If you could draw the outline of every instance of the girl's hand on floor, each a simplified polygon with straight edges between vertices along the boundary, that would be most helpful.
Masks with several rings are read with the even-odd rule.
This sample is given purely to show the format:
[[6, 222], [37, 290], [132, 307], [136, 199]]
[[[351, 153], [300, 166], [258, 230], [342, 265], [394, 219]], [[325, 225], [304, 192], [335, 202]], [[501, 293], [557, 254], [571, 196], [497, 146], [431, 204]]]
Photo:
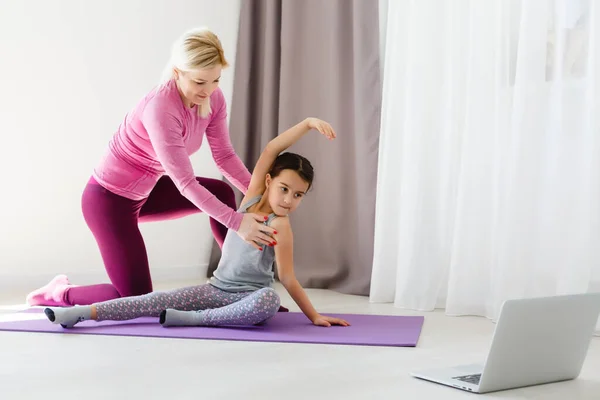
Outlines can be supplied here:
[[342, 319], [338, 318], [319, 315], [318, 317], [314, 319], [313, 324], [319, 326], [330, 327], [331, 325], [350, 326], [350, 324], [346, 321]]

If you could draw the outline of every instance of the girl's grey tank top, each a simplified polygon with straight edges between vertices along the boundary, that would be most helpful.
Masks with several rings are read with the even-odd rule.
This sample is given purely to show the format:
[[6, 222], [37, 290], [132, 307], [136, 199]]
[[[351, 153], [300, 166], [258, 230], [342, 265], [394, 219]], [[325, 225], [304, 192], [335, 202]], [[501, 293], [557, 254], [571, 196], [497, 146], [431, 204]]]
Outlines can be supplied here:
[[[274, 247], [263, 245], [261, 251], [244, 241], [235, 231], [229, 230], [222, 247], [222, 255], [217, 268], [208, 283], [225, 291], [233, 292], [252, 291], [271, 286], [274, 280]], [[240, 206], [238, 211], [245, 213], [249, 207], [259, 202], [263, 195], [258, 195]], [[267, 227], [277, 216], [272, 212], [264, 223]]]

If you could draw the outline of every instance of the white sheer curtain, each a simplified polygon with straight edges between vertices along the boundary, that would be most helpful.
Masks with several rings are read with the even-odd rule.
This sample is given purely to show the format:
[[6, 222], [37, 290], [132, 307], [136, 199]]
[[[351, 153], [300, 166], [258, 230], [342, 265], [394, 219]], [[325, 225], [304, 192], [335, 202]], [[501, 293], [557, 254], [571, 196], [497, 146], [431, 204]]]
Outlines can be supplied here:
[[495, 319], [504, 299], [600, 290], [600, 0], [451, 0], [394, 0], [389, 2], [386, 39], [374, 257], [370, 299], [374, 302], [392, 302], [399, 307], [421, 310], [444, 308], [449, 315], [477, 315]]

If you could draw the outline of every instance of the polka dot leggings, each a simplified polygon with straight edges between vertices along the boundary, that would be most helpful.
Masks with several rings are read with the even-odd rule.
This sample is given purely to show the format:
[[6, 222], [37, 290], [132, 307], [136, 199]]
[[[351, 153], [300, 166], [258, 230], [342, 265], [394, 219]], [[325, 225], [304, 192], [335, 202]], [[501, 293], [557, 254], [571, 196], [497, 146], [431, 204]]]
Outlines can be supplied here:
[[144, 295], [120, 298], [95, 304], [98, 321], [105, 320], [128, 320], [143, 317], [158, 317], [163, 310], [170, 309], [182, 311], [193, 311], [208, 310], [203, 317], [205, 325], [238, 325], [257, 324], [265, 321], [276, 314], [280, 305], [280, 297], [273, 288], [263, 288], [257, 291], [235, 292], [227, 292], [208, 284], [201, 285], [160, 292], [154, 292]]

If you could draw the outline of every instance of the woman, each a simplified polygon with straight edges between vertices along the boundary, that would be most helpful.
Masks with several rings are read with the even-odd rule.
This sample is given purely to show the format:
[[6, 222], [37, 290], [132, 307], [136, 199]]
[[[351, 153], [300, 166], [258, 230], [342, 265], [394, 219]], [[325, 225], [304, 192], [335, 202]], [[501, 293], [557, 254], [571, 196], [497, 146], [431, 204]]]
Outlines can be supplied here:
[[265, 218], [257, 214], [237, 212], [234, 193], [227, 183], [214, 179], [195, 176], [189, 157], [199, 149], [205, 135], [217, 167], [229, 181], [245, 194], [252, 176], [234, 151], [229, 138], [226, 104], [222, 91], [218, 87], [222, 69], [228, 66], [221, 43], [215, 34], [205, 29], [195, 29], [187, 32], [174, 43], [170, 60], [162, 83], [152, 90], [129, 112], [110, 142], [107, 150], [86, 186], [82, 198], [82, 209], [85, 220], [96, 240], [111, 284], [72, 286], [66, 276], [60, 274], [45, 286], [29, 294], [26, 301], [30, 305], [62, 306], [85, 305], [117, 298], [147, 294], [153, 290], [145, 245], [137, 222], [157, 221], [177, 218], [203, 211], [209, 215], [212, 232], [220, 247], [229, 229], [235, 231], [243, 240], [259, 249], [263, 245], [273, 244], [274, 229], [263, 224]]

